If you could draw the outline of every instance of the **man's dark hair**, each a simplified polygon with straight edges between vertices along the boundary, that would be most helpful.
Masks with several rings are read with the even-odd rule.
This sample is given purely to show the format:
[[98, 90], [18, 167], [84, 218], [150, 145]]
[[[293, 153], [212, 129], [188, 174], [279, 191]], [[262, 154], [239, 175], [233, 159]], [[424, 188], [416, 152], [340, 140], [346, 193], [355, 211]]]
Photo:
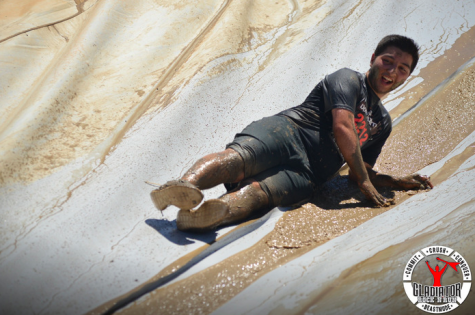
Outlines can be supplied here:
[[412, 39], [404, 36], [398, 35], [388, 35], [383, 38], [378, 44], [374, 53], [376, 57], [380, 55], [390, 46], [394, 46], [411, 55], [413, 59], [410, 72], [414, 70], [418, 62], [419, 58], [419, 45]]

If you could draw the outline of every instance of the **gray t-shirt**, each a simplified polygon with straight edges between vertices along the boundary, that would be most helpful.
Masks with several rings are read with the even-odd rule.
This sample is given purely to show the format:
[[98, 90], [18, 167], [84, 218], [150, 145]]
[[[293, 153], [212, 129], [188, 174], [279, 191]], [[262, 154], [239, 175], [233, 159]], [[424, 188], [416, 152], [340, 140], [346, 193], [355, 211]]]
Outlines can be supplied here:
[[365, 74], [345, 68], [328, 75], [321, 81], [317, 85], [301, 105], [282, 111], [278, 115], [289, 117], [293, 121], [300, 127], [300, 134], [306, 148], [312, 168], [315, 174], [325, 180], [332, 176], [344, 163], [335, 141], [332, 130], [332, 109], [341, 108], [351, 111], [355, 118], [355, 124], [364, 161], [373, 166], [377, 160], [382, 148], [392, 129], [392, 125], [390, 115], [382, 105], [380, 99], [369, 86]]

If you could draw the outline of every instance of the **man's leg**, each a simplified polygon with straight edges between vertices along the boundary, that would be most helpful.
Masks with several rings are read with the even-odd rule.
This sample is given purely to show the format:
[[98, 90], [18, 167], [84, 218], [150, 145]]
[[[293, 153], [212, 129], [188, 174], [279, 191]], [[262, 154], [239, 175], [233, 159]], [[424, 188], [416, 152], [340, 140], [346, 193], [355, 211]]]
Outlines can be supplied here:
[[227, 203], [229, 207], [229, 215], [223, 220], [222, 224], [227, 224], [236, 222], [246, 218], [253, 212], [269, 206], [269, 200], [267, 194], [262, 189], [260, 185], [257, 181], [251, 179], [248, 181], [243, 182], [245, 186], [234, 191], [226, 194], [219, 199]]
[[306, 155], [304, 146], [300, 138], [297, 126], [287, 118], [280, 116], [271, 116], [252, 123], [241, 132], [236, 135], [232, 143], [228, 144], [225, 151], [208, 155], [198, 160], [180, 180], [171, 181], [162, 186], [151, 193], [152, 200], [158, 209], [163, 210], [170, 205], [175, 205], [181, 209], [188, 210], [197, 206], [203, 200], [203, 195], [200, 190], [210, 188], [222, 183], [237, 183], [246, 178], [254, 178], [254, 176], [274, 167], [285, 164], [302, 155]]
[[239, 188], [222, 196], [218, 199], [209, 200], [204, 202], [198, 210], [180, 210], [177, 217], [177, 229], [185, 231], [189, 230], [194, 231], [208, 231], [218, 226], [237, 222], [242, 220], [249, 216], [254, 211], [267, 207], [269, 204], [268, 196], [262, 189], [257, 181], [250, 179], [242, 183]]
[[[237, 134], [233, 142], [227, 145], [227, 150], [206, 156], [196, 162], [180, 180], [168, 183], [157, 191], [152, 192], [152, 198], [157, 208], [164, 209], [167, 205], [172, 204], [180, 208], [177, 218], [177, 228], [184, 230], [207, 230], [220, 225], [237, 221], [246, 217], [255, 210], [268, 206], [286, 205], [291, 199], [302, 200], [309, 194], [307, 186], [311, 185], [310, 178], [306, 175], [299, 180], [300, 174], [310, 172], [305, 150], [299, 135], [298, 128], [289, 119], [279, 116], [271, 116], [250, 124], [241, 133]], [[201, 202], [203, 196], [200, 190], [213, 187], [221, 183], [239, 183], [239, 188], [228, 193], [220, 198], [206, 201], [197, 210], [190, 210]], [[294, 166], [302, 170], [296, 173], [279, 168], [278, 166]], [[163, 195], [172, 196], [167, 201], [163, 203]], [[245, 178], [246, 184], [240, 183]]]
[[224, 151], [208, 155], [198, 160], [186, 173], [180, 180], [176, 180], [170, 181], [163, 185], [159, 188], [151, 192], [151, 197], [156, 207], [161, 210], [165, 209], [170, 205], [174, 205], [181, 209], [188, 210], [198, 205], [203, 200], [203, 195], [200, 189], [207, 189], [218, 185], [222, 183], [233, 183], [238, 182], [244, 178], [244, 162], [239, 153], [229, 148]]
[[196, 210], [180, 210], [177, 217], [177, 227], [181, 230], [186, 230], [205, 231], [210, 230], [218, 226], [236, 222], [246, 218], [253, 212], [260, 209], [278, 206], [286, 207], [300, 205], [308, 201], [312, 196], [315, 188], [312, 176], [303, 170], [292, 169], [285, 165], [281, 165], [260, 173], [239, 183], [238, 188], [229, 192], [218, 199], [209, 200], [205, 202]]
[[185, 174], [181, 179], [189, 182], [198, 188], [204, 190], [218, 185], [224, 183], [235, 183], [244, 179], [244, 162], [239, 153], [232, 149], [230, 147], [224, 151], [216, 153], [210, 154], [198, 160]]

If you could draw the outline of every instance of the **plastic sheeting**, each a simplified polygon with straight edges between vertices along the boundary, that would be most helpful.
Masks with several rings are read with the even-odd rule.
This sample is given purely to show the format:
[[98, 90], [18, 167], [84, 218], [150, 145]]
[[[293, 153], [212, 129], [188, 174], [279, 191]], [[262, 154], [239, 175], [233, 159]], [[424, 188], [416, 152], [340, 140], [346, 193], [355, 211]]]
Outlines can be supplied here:
[[[300, 103], [323, 76], [342, 67], [349, 67], [362, 72], [367, 70], [372, 51], [380, 38], [390, 33], [408, 34], [421, 44], [423, 53], [419, 66], [410, 81], [388, 99], [387, 105], [395, 108], [408, 90], [427, 79], [419, 76], [420, 70], [451, 47], [462, 34], [474, 26], [475, 10], [473, 1], [389, 1], [385, 0], [351, 1], [188, 1], [45, 1], [18, 4], [14, 1], [2, 1], [0, 8], [2, 30], [0, 34], [0, 252], [0, 312], [7, 314], [55, 313], [82, 314], [144, 283], [169, 264], [229, 231], [232, 227], [201, 236], [179, 233], [175, 228], [176, 209], [166, 210], [163, 216], [154, 209], [148, 195], [151, 188], [142, 183], [146, 180], [160, 183], [179, 176], [200, 156], [223, 148], [236, 132], [252, 121]], [[206, 193], [207, 197], [219, 195], [224, 189], [218, 188]], [[459, 176], [470, 182], [470, 172], [461, 172]], [[272, 227], [271, 223], [258, 234], [263, 235]], [[380, 245], [381, 250], [394, 243], [388, 241]], [[350, 266], [362, 260], [350, 260]], [[457, 197], [446, 191], [448, 198]]]

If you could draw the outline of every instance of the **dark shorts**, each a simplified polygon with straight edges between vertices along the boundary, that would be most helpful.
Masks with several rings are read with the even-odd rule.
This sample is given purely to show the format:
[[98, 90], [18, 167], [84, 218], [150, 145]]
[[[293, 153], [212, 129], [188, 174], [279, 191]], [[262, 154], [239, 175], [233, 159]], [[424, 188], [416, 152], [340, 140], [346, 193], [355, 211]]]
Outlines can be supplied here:
[[311, 199], [315, 188], [315, 179], [312, 172], [305, 148], [299, 134], [298, 127], [289, 119], [283, 116], [271, 116], [252, 123], [240, 133], [236, 134], [234, 141], [226, 146], [238, 152], [245, 162], [245, 179], [251, 178], [257, 181], [269, 198], [270, 206], [286, 206], [301, 205]]

